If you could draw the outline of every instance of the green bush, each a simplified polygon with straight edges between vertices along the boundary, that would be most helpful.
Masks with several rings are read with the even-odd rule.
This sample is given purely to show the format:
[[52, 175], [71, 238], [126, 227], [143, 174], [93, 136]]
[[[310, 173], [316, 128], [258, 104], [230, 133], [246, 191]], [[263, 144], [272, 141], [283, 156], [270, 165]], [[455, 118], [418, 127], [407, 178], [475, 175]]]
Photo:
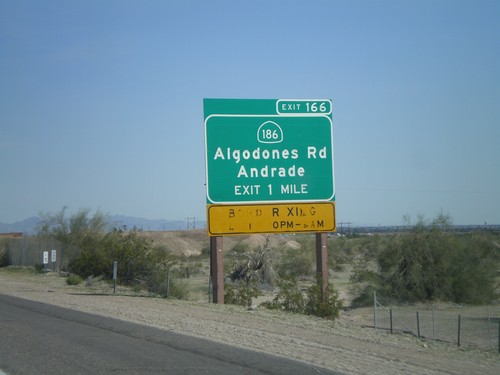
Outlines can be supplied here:
[[129, 231], [114, 228], [111, 232], [107, 232], [106, 216], [98, 211], [91, 217], [89, 209], [82, 209], [70, 217], [66, 216], [66, 206], [61, 211], [55, 214], [42, 214], [41, 222], [38, 229], [39, 235], [45, 238], [54, 238], [60, 241], [65, 245], [77, 247], [81, 250], [79, 257], [72, 259], [69, 264], [69, 268], [72, 272], [84, 277], [92, 275], [102, 275], [111, 280], [114, 260], [118, 262], [117, 279], [128, 282], [140, 278], [151, 269], [158, 266], [166, 266], [168, 251], [158, 251], [152, 246], [152, 242], [143, 237], [138, 236], [139, 229], [134, 228]]
[[141, 280], [145, 285], [148, 292], [152, 293], [157, 294], [163, 297], [168, 297], [169, 287], [167, 286], [167, 282], [168, 278], [167, 271], [159, 268], [155, 268], [150, 270]]
[[170, 278], [168, 270], [162, 269], [160, 266], [152, 269], [143, 277], [142, 282], [144, 282], [147, 289], [151, 293], [153, 293], [165, 298], [188, 299], [189, 297], [189, 291], [188, 284], [180, 282], [173, 277], [173, 273], [170, 271]]
[[43, 273], [45, 272], [45, 268], [44, 264], [40, 263], [35, 263], [34, 269], [36, 273]]
[[391, 303], [393, 301], [384, 294], [380, 293], [380, 289], [378, 289], [375, 285], [370, 283], [363, 286], [359, 288], [356, 288], [355, 292], [355, 296], [352, 301], [351, 306], [353, 308], [366, 307], [374, 304], [373, 300], [374, 292], [377, 291], [377, 299], [380, 303], [385, 304]]
[[[113, 262], [117, 260], [117, 278], [119, 283], [134, 284], [138, 282], [150, 280], [155, 285], [156, 283], [155, 278], [159, 277], [154, 272], [166, 273], [166, 269], [175, 263], [172, 255], [167, 249], [160, 247], [154, 247], [151, 241], [139, 236], [137, 230], [132, 230], [126, 233], [116, 230], [107, 234], [93, 247], [88, 249], [84, 249], [79, 257], [71, 261], [69, 266], [72, 272], [80, 275], [84, 277], [91, 275], [103, 275], [106, 279], [111, 279], [113, 275]], [[156, 288], [153, 284], [152, 289]]]
[[320, 278], [318, 278], [316, 283], [309, 287], [307, 291], [307, 301], [305, 305], [305, 313], [309, 315], [313, 315], [327, 319], [333, 320], [337, 319], [343, 306], [343, 303], [339, 296], [338, 292], [334, 289], [332, 285], [328, 285], [326, 292], [326, 298], [323, 298], [322, 286], [322, 282]]
[[304, 296], [302, 295], [297, 278], [289, 276], [276, 280], [276, 286], [279, 288], [277, 293], [273, 300], [273, 304], [277, 305], [286, 311], [298, 313], [303, 313], [305, 304], [304, 301]]
[[66, 283], [69, 285], [79, 285], [84, 280], [78, 275], [74, 274], [70, 274], [66, 279]]
[[4, 267], [8, 266], [8, 256], [6, 251], [2, 249], [0, 249], [0, 267]]
[[328, 319], [335, 320], [339, 315], [343, 305], [337, 291], [330, 284], [327, 289], [327, 296], [323, 300], [322, 285], [322, 281], [319, 277], [316, 282], [306, 290], [305, 297], [300, 287], [297, 279], [292, 277], [286, 277], [277, 280], [277, 285], [279, 289], [278, 293], [272, 301], [263, 303], [262, 306], [271, 309], [278, 309], [290, 312], [317, 316]]
[[224, 286], [224, 304], [240, 305], [239, 300], [237, 296], [237, 288], [236, 288], [231, 284], [225, 283]]
[[379, 250], [375, 257], [378, 270], [374, 273], [360, 267], [355, 270], [352, 281], [359, 281], [367, 283], [355, 301], [355, 305], [370, 304], [372, 292], [376, 289], [378, 298], [387, 302], [402, 302], [449, 301], [457, 303], [478, 304], [492, 303], [497, 297], [496, 284], [497, 271], [500, 261], [500, 253], [495, 239], [488, 233], [458, 234], [448, 230], [449, 217], [441, 215], [428, 226], [421, 219], [409, 233], [402, 233], [390, 238], [383, 248]]
[[313, 273], [313, 262], [311, 256], [313, 254], [313, 250], [309, 251], [302, 249], [288, 249], [283, 252], [281, 258], [280, 262], [277, 264], [276, 268], [278, 276], [282, 278], [295, 278], [311, 276]]
[[174, 298], [182, 300], [185, 300], [189, 298], [189, 287], [187, 283], [185, 283], [179, 282], [171, 278], [170, 282], [169, 293], [166, 297], [170, 298]]
[[255, 280], [250, 282], [238, 281], [233, 284], [225, 283], [224, 298], [224, 303], [228, 304], [232, 304], [246, 307], [250, 307], [252, 305], [253, 299], [261, 295], [260, 291], [257, 287]]
[[300, 289], [299, 284], [297, 278], [289, 276], [275, 280], [278, 288], [278, 293], [273, 299], [271, 308], [279, 308], [289, 312], [302, 313], [304, 312], [304, 305], [305, 307], [304, 297]]

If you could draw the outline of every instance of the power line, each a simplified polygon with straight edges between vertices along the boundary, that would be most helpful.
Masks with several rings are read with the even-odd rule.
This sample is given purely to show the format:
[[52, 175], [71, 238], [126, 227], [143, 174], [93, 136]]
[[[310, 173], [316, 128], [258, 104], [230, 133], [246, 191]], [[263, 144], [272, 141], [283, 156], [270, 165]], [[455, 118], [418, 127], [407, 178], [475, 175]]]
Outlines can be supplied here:
[[186, 227], [188, 231], [190, 228], [190, 222], [192, 219], [192, 229], [196, 229], [196, 217], [188, 217], [186, 218], [185, 218], [187, 222], [187, 226]]
[[351, 232], [351, 227], [349, 227], [353, 224], [350, 222], [341, 222], [339, 223], [340, 225], [340, 234], [344, 234], [344, 231], [343, 226], [346, 225], [347, 225], [347, 234], [350, 234]]

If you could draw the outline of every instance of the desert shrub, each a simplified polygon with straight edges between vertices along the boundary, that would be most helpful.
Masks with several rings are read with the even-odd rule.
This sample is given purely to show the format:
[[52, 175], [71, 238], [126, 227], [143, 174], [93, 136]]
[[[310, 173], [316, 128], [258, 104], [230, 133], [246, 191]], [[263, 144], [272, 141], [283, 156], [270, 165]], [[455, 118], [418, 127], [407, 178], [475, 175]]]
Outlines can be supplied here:
[[45, 268], [44, 264], [40, 263], [35, 263], [34, 267], [34, 271], [37, 273], [41, 273], [45, 272]]
[[339, 296], [337, 291], [333, 287], [333, 285], [329, 285], [327, 289], [327, 296], [323, 300], [322, 285], [322, 279], [318, 277], [315, 283], [308, 287], [304, 295], [296, 278], [290, 277], [286, 277], [277, 280], [277, 285], [279, 289], [276, 295], [272, 301], [263, 302], [262, 306], [271, 309], [278, 309], [290, 312], [317, 316], [328, 319], [335, 320], [339, 315], [343, 305], [342, 301]]
[[146, 274], [141, 277], [137, 284], [138, 285], [142, 283], [145, 287], [148, 292], [159, 295], [165, 297], [168, 295], [167, 279], [168, 279], [167, 275], [167, 271], [159, 268], [156, 268], [151, 270]]
[[256, 248], [251, 248], [246, 244], [240, 242], [228, 253], [225, 259], [225, 273], [228, 274], [232, 282], [241, 281], [247, 284], [253, 282], [272, 285], [274, 280], [275, 275], [274, 266], [275, 250], [269, 247], [269, 237], [263, 246]]
[[309, 251], [302, 249], [287, 249], [282, 252], [281, 258], [276, 267], [277, 274], [281, 278], [292, 278], [307, 277], [313, 275], [313, 262], [311, 256], [313, 250]]
[[309, 234], [297, 234], [299, 235], [295, 235], [295, 240], [300, 244], [300, 248], [306, 251], [308, 251], [313, 252], [315, 248], [316, 244], [316, 239], [315, 235]]
[[353, 295], [355, 295], [351, 303], [351, 307], [354, 308], [364, 307], [368, 306], [373, 305], [374, 292], [377, 292], [377, 299], [380, 303], [385, 304], [392, 302], [391, 298], [387, 297], [387, 295], [380, 292], [380, 289], [376, 287], [374, 283], [369, 283], [353, 289]]
[[8, 255], [6, 250], [4, 249], [0, 249], [0, 267], [4, 267], [8, 266]]
[[189, 291], [188, 284], [177, 281], [167, 269], [158, 267], [152, 269], [142, 277], [141, 281], [145, 286], [148, 292], [153, 293], [165, 298], [187, 299], [189, 296]]
[[98, 275], [108, 273], [110, 268], [112, 269], [112, 264], [106, 264], [104, 258], [104, 254], [97, 248], [93, 248], [91, 249], [87, 249], [82, 251], [79, 257], [72, 259], [69, 263], [68, 267], [72, 272], [80, 275], [84, 277], [90, 276], [96, 274]]
[[[168, 249], [153, 246], [152, 241], [138, 235], [139, 229], [135, 228], [128, 231], [116, 228], [109, 232], [105, 231], [105, 217], [98, 212], [91, 218], [88, 210], [82, 210], [67, 219], [65, 215], [66, 208], [63, 208], [60, 212], [54, 215], [44, 215], [39, 230], [39, 235], [58, 239], [65, 245], [77, 246], [81, 250], [78, 256], [71, 259], [68, 265], [70, 271], [85, 278], [94, 275], [101, 276], [110, 280], [113, 276], [113, 262], [117, 260], [117, 283], [125, 283], [133, 285], [145, 285], [147, 289], [160, 294], [165, 294], [165, 278], [166, 270], [176, 263]], [[184, 271], [185, 275], [197, 270], [197, 265], [188, 265]], [[185, 295], [180, 286], [175, 295]]]
[[193, 257], [183, 255], [179, 257], [178, 263], [173, 270], [174, 275], [179, 278], [190, 278], [190, 277], [202, 274], [203, 268], [203, 263], [200, 261], [196, 261], [197, 257]]
[[268, 308], [275, 309], [282, 309], [286, 311], [298, 313], [303, 313], [305, 304], [304, 297], [300, 289], [299, 284], [297, 278], [292, 277], [288, 276], [276, 280], [276, 284], [278, 288], [278, 291], [272, 302], [263, 304], [263, 306]]
[[421, 220], [407, 233], [402, 233], [392, 238], [376, 255], [377, 271], [372, 273], [361, 270], [353, 274], [357, 281], [367, 282], [354, 304], [370, 303], [372, 291], [376, 289], [378, 298], [385, 301], [406, 302], [432, 301], [437, 300], [473, 304], [490, 304], [496, 297], [496, 278], [500, 257], [499, 250], [487, 233], [462, 234], [454, 233], [448, 230], [449, 220], [445, 215], [441, 215], [429, 225]]
[[78, 275], [74, 274], [70, 274], [70, 275], [66, 277], [66, 283], [69, 285], [78, 285], [84, 280]]
[[180, 299], [181, 300], [185, 300], [189, 298], [189, 285], [186, 283], [180, 282], [174, 279], [170, 279], [170, 286], [168, 291], [168, 295], [164, 297]]
[[361, 257], [373, 260], [378, 252], [384, 245], [385, 237], [377, 235], [371, 236], [355, 236], [331, 237], [328, 242], [328, 249], [329, 259], [333, 260], [335, 267], [335, 262], [339, 262], [341, 264], [352, 262], [353, 260]]
[[257, 284], [255, 280], [248, 283], [240, 280], [233, 284], [225, 283], [224, 289], [224, 303], [228, 304], [232, 304], [246, 307], [250, 307], [254, 298], [256, 298], [261, 295], [261, 293], [257, 286]]
[[347, 255], [339, 252], [333, 252], [333, 255], [329, 255], [328, 258], [328, 264], [330, 269], [331, 269], [335, 272], [343, 272], [346, 270], [346, 266], [349, 262], [351, 258]]
[[233, 273], [242, 263], [246, 261], [248, 257], [244, 254], [248, 254], [254, 251], [246, 243], [238, 242], [233, 248], [225, 253], [224, 258], [224, 274], [229, 275]]
[[352, 263], [352, 271], [349, 280], [352, 282], [370, 282], [374, 280], [377, 276], [375, 272], [369, 268], [370, 260], [365, 256], [360, 255], [355, 258]]
[[201, 251], [201, 255], [204, 256], [210, 256], [210, 244], [204, 244], [202, 247]]
[[8, 259], [7, 240], [5, 239], [0, 239], [0, 267], [4, 267], [8, 266]]
[[240, 305], [239, 301], [236, 294], [236, 289], [232, 284], [226, 283], [224, 285], [224, 304]]
[[136, 227], [127, 232], [115, 229], [106, 233], [106, 217], [98, 211], [91, 217], [89, 209], [82, 209], [70, 217], [66, 217], [66, 206], [61, 211], [55, 214], [43, 214], [37, 233], [45, 238], [54, 238], [61, 241], [63, 245], [69, 245], [77, 247], [81, 250], [78, 257], [71, 259], [68, 266], [71, 272], [84, 277], [92, 275], [103, 275], [107, 278], [112, 278], [112, 261], [118, 261], [118, 280], [132, 280], [142, 272], [146, 271], [154, 265], [163, 262], [153, 250], [151, 241], [137, 235], [139, 231]]
[[333, 320], [337, 319], [343, 306], [343, 303], [339, 296], [338, 291], [334, 290], [333, 285], [328, 285], [326, 292], [326, 298], [323, 298], [322, 287], [322, 280], [318, 276], [316, 283], [315, 283], [307, 289], [307, 301], [304, 310], [306, 314]]
[[72, 272], [85, 277], [91, 275], [104, 275], [107, 279], [111, 279], [113, 275], [113, 262], [117, 260], [117, 277], [120, 282], [125, 282], [131, 284], [143, 279], [156, 268], [162, 270], [174, 263], [173, 257], [167, 249], [160, 247], [154, 247], [151, 241], [143, 237], [138, 236], [137, 230], [132, 230], [126, 233], [114, 230], [103, 237], [95, 247], [83, 250], [78, 258], [72, 260], [69, 266]]
[[486, 304], [495, 301], [499, 296], [498, 270], [500, 265], [500, 245], [496, 243], [489, 233], [475, 233], [467, 236], [458, 236], [459, 244], [456, 248], [455, 259], [449, 273], [456, 274], [451, 283], [450, 294], [450, 299], [455, 302], [459, 303], [480, 304]]
[[143, 289], [141, 284], [137, 283], [135, 284], [133, 284], [132, 287], [133, 292], [138, 293], [142, 291], [142, 289]]
[[66, 213], [67, 207], [63, 207], [62, 210], [55, 214], [50, 214], [40, 213], [41, 219], [38, 229], [38, 235], [45, 238], [54, 238], [67, 245], [75, 246], [82, 249], [90, 249], [95, 247], [105, 234], [106, 225], [106, 216], [98, 211], [91, 217], [89, 209], [81, 209], [75, 214], [67, 218]]

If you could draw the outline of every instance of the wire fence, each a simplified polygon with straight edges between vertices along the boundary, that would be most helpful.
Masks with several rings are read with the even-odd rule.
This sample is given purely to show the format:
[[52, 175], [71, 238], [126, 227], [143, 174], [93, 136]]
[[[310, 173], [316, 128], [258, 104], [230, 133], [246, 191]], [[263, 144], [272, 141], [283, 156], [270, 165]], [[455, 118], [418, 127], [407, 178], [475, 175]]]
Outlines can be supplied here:
[[9, 239], [5, 241], [3, 246], [6, 254], [7, 265], [27, 267], [39, 267], [47, 270], [58, 271], [66, 271], [71, 260], [79, 256], [81, 252], [79, 248], [72, 246], [65, 245], [58, 241], [50, 238], [27, 237]]
[[404, 333], [411, 334], [422, 340], [447, 342], [462, 347], [471, 347], [480, 349], [500, 352], [500, 306], [496, 305], [488, 306], [474, 306], [447, 304], [435, 304], [412, 306], [384, 306], [378, 302], [374, 292], [374, 329], [381, 329], [396, 333]]

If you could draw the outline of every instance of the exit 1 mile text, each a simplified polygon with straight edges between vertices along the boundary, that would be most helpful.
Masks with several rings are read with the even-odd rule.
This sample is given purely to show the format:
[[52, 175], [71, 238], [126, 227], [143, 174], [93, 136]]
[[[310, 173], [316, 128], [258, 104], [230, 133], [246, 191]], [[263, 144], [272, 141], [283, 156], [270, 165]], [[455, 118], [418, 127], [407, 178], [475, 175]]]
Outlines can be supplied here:
[[[307, 194], [308, 192], [307, 187], [308, 189], [308, 184], [280, 184], [278, 191], [281, 194]], [[237, 196], [251, 195], [252, 196], [259, 195], [261, 192], [261, 185], [235, 185], [234, 190], [234, 194]], [[273, 195], [273, 187], [272, 183], [267, 185], [262, 188], [267, 189], [267, 192], [269, 195]]]

